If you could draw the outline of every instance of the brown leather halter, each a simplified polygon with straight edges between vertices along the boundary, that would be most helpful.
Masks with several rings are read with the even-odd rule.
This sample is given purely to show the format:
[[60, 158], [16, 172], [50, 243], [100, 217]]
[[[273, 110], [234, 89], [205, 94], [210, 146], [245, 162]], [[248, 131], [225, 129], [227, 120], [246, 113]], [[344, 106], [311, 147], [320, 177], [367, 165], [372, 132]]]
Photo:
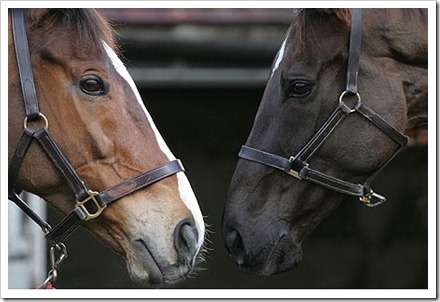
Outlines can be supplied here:
[[[339, 105], [314, 135], [298, 153], [288, 159], [283, 157], [246, 146], [242, 146], [238, 157], [272, 167], [280, 170], [294, 177], [299, 180], [306, 180], [324, 187], [344, 194], [356, 196], [367, 206], [372, 207], [379, 205], [386, 201], [385, 197], [374, 192], [370, 187], [371, 182], [377, 177], [386, 166], [408, 142], [408, 137], [402, 134], [372, 110], [362, 104], [360, 95], [357, 90], [357, 84], [362, 33], [362, 9], [352, 9], [352, 17], [349, 48], [349, 55], [347, 67], [346, 90], [339, 96]], [[358, 184], [345, 181], [310, 168], [309, 161], [332, 132], [344, 118], [353, 113], [358, 113], [374, 125], [397, 143], [398, 147], [390, 158], [384, 162], [380, 168], [370, 174], [363, 184]], [[355, 99], [354, 104], [347, 102], [349, 97]]]
[[[33, 220], [41, 227], [52, 246], [59, 247], [62, 243], [72, 232], [78, 228], [82, 221], [97, 218], [109, 204], [127, 195], [144, 188], [162, 179], [180, 172], [185, 172], [179, 159], [168, 162], [156, 168], [124, 181], [100, 192], [91, 191], [81, 179], [73, 167], [63, 154], [61, 150], [48, 131], [48, 122], [45, 116], [40, 112], [33, 77], [27, 38], [24, 9], [12, 9], [12, 25], [16, 56], [26, 114], [24, 122], [24, 131], [9, 167], [8, 176], [9, 181], [8, 192], [8, 198], [16, 204]], [[32, 141], [37, 141], [53, 164], [63, 177], [74, 194], [77, 201], [73, 210], [60, 222], [53, 228], [34, 212], [19, 196], [22, 190], [18, 187], [17, 180], [21, 164]]]

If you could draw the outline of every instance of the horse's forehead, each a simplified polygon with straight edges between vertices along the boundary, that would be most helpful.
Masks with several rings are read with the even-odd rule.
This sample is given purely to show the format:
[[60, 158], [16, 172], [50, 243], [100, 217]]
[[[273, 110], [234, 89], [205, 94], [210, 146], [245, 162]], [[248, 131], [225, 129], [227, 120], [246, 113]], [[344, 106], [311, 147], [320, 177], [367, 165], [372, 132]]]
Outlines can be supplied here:
[[[70, 65], [68, 62], [78, 64], [78, 61], [105, 61], [107, 57], [101, 40], [97, 40], [92, 43], [89, 40], [88, 44], [83, 44], [76, 33], [74, 31], [68, 30], [57, 29], [47, 35], [41, 35], [41, 33], [36, 33], [32, 39], [36, 45], [31, 45], [31, 51], [36, 52], [43, 56], [48, 55], [46, 58], [53, 57], [65, 62], [65, 64]], [[93, 44], [93, 47], [88, 47], [89, 44]]]

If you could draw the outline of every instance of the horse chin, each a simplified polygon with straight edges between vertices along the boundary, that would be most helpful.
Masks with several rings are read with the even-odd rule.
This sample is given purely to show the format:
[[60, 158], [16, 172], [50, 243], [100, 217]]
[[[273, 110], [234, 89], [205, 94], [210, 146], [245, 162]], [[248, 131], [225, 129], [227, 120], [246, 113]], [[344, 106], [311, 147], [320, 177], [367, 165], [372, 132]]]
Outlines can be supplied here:
[[290, 244], [280, 245], [275, 246], [268, 258], [263, 271], [262, 270], [262, 275], [266, 275], [269, 276], [281, 273], [295, 269], [299, 265], [302, 260], [303, 253], [301, 247], [292, 247]]
[[159, 250], [155, 249], [155, 244], [149, 244], [141, 239], [137, 239], [133, 245], [133, 252], [128, 255], [126, 263], [127, 263], [127, 269], [132, 280], [137, 283], [144, 286], [159, 287], [165, 284], [172, 284], [180, 281], [186, 277], [191, 273], [193, 267], [192, 264], [182, 264], [177, 261], [171, 261], [163, 255], [160, 255]]
[[127, 269], [129, 273], [132, 280], [137, 283], [146, 286], [159, 286], [164, 283], [164, 277], [158, 264], [154, 259], [150, 252], [146, 250], [143, 260], [131, 261], [127, 260]]
[[299, 265], [302, 260], [303, 253], [301, 247], [293, 243], [286, 240], [280, 240], [275, 246], [268, 244], [267, 246], [254, 261], [250, 262], [245, 265], [239, 265], [239, 267], [243, 272], [263, 276], [270, 276], [293, 270]]

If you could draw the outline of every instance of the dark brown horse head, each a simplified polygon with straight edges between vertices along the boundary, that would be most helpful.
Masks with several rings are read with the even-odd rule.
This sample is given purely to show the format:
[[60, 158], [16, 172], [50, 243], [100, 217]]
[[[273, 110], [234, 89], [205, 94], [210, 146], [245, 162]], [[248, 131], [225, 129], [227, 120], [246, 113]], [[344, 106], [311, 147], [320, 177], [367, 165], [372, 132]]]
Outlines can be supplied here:
[[[116, 53], [112, 30], [107, 22], [97, 11], [90, 9], [28, 9], [26, 13], [27, 32], [34, 79], [41, 112], [47, 117], [49, 130], [54, 140], [88, 188], [98, 192], [175, 159], [159, 133], [144, 105], [133, 81]], [[191, 271], [204, 240], [204, 223], [196, 198], [184, 173], [180, 172], [137, 191], [108, 206], [99, 218], [85, 222], [84, 226], [106, 244], [126, 259], [128, 269], [133, 279], [142, 283], [153, 283], [174, 282], [187, 276]], [[18, 176], [17, 186], [42, 197], [63, 213], [69, 213], [75, 204], [75, 198], [64, 180], [37, 143], [33, 143], [26, 154]], [[11, 30], [9, 30], [9, 76], [8, 80], [9, 100], [9, 136], [8, 157], [10, 162], [23, 130], [24, 108]]]
[[[302, 150], [338, 106], [341, 93], [345, 90], [351, 20], [351, 9], [303, 9], [294, 11], [294, 19], [278, 54], [274, 61], [271, 73], [246, 146], [288, 159]], [[245, 271], [258, 274], [271, 275], [295, 268], [302, 259], [301, 245], [305, 237], [330, 213], [343, 201], [347, 199], [347, 195], [306, 180], [297, 178], [265, 164], [240, 158], [231, 182], [228, 199], [224, 210], [222, 231], [226, 246], [238, 266]], [[358, 91], [362, 99], [362, 105], [371, 109], [399, 133], [427, 121], [427, 11], [415, 9], [363, 9], [362, 41], [358, 74]], [[364, 116], [356, 113], [349, 115], [338, 124], [311, 156], [307, 164], [317, 172], [323, 183], [326, 175], [352, 183], [362, 183], [394, 154], [397, 143]]]

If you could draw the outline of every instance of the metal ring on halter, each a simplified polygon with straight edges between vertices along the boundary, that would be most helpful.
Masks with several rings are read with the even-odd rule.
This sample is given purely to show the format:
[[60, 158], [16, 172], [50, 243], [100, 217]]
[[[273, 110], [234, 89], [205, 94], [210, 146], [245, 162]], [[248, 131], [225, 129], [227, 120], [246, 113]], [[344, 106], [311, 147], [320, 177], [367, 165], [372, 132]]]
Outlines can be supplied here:
[[383, 196], [374, 192], [374, 191], [370, 189], [370, 193], [369, 191], [365, 196], [359, 197], [359, 199], [362, 203], [368, 207], [375, 207], [380, 205], [386, 202], [386, 198]]
[[356, 102], [351, 106], [347, 105], [347, 103], [343, 100], [346, 95], [347, 97], [347, 91], [343, 91], [345, 92], [342, 92], [339, 98], [339, 104], [343, 106], [344, 108], [344, 112], [348, 113], [352, 113], [356, 111], [361, 105], [361, 98], [360, 94], [356, 92], [354, 95], [356, 98]]
[[[44, 114], [40, 113], [39, 112], [39, 117], [44, 121], [44, 125], [43, 127], [47, 129], [48, 129], [48, 120], [45, 116]], [[24, 119], [24, 129], [27, 129], [28, 127], [28, 119], [27, 115]]]

